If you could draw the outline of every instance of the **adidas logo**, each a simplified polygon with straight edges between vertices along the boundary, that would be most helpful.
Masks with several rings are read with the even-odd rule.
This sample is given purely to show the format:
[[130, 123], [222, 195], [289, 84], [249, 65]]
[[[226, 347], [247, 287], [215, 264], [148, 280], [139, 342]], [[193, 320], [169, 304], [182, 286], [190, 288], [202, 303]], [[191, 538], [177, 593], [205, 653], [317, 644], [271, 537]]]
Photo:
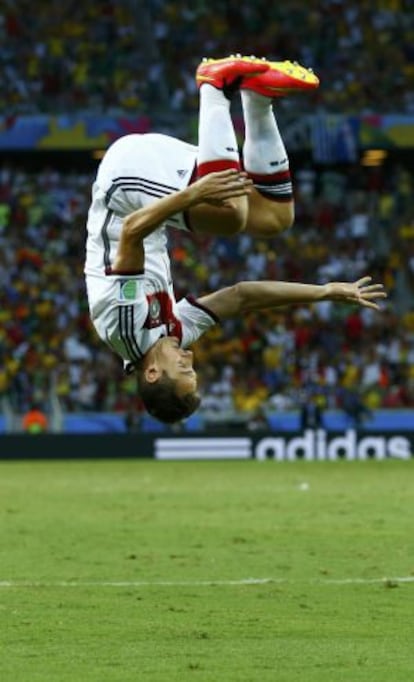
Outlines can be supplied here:
[[181, 178], [185, 177], [185, 176], [188, 172], [188, 170], [186, 169], [178, 169], [177, 171], [177, 175]]

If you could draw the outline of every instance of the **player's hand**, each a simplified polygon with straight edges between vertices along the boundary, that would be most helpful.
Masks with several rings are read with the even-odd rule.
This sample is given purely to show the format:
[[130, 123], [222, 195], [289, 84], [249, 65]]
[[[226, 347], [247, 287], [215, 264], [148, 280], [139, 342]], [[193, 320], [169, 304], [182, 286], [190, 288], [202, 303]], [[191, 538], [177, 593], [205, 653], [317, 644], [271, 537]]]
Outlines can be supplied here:
[[371, 308], [377, 310], [381, 310], [377, 301], [387, 297], [382, 284], [371, 284], [372, 277], [366, 276], [352, 283], [336, 282], [332, 282], [324, 285], [325, 292], [323, 298], [334, 301], [357, 304], [363, 307]]
[[193, 183], [186, 189], [190, 196], [190, 204], [193, 205], [205, 202], [213, 205], [224, 206], [231, 199], [248, 195], [252, 188], [253, 184], [252, 180], [248, 178], [246, 173], [238, 171], [234, 169], [230, 169], [222, 171], [216, 172], [208, 174]]

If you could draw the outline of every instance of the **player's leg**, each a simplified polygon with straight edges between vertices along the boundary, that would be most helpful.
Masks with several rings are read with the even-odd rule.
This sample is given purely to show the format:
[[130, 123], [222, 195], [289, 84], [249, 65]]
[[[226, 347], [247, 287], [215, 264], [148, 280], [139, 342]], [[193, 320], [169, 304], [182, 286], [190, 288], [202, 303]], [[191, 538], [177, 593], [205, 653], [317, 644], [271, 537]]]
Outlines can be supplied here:
[[[209, 173], [232, 168], [241, 169], [241, 162], [237, 142], [230, 111], [230, 97], [238, 86], [243, 75], [259, 73], [268, 68], [267, 62], [261, 60], [236, 56], [225, 59], [203, 61], [198, 68], [196, 76], [200, 91], [198, 138], [197, 176], [201, 177]], [[195, 232], [222, 235], [231, 235], [242, 231], [245, 227], [248, 216], [248, 204], [247, 197], [234, 198], [227, 207], [217, 207], [206, 204], [198, 205], [189, 210], [188, 219], [190, 226]]]
[[246, 227], [246, 231], [255, 236], [270, 237], [290, 227], [294, 219], [294, 203], [288, 156], [278, 126], [273, 107], [273, 99], [287, 94], [293, 91], [312, 89], [318, 86], [319, 82], [313, 73], [299, 65], [288, 62], [270, 63], [271, 68], [258, 76], [243, 79], [241, 86], [241, 94], [245, 128], [245, 140], [243, 148], [243, 158], [244, 168], [252, 179], [256, 190], [249, 195], [249, 212]]
[[[230, 168], [240, 169], [241, 165], [236, 137], [230, 113], [230, 100], [225, 96], [224, 92], [207, 83], [200, 85], [200, 99], [198, 135], [197, 177], [201, 177], [209, 173]], [[232, 200], [230, 205], [225, 208], [212, 206], [205, 204], [197, 205], [189, 210], [188, 217], [191, 228], [197, 233], [224, 234], [234, 234], [244, 229], [248, 213], [247, 197], [240, 197]]]
[[255, 236], [270, 237], [288, 228], [292, 225], [294, 217], [294, 205], [292, 184], [289, 167], [289, 159], [275, 117], [271, 99], [250, 90], [242, 90], [241, 95], [245, 126], [245, 139], [243, 147], [243, 164], [245, 170], [253, 181], [255, 189], [248, 198], [249, 208], [246, 231]]

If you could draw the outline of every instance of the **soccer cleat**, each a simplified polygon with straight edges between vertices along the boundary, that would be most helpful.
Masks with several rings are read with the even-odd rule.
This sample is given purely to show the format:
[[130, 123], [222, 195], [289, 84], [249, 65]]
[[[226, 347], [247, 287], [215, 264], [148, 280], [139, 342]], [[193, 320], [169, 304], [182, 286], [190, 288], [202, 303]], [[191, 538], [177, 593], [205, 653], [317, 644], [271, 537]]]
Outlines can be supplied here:
[[248, 57], [237, 54], [221, 59], [214, 59], [204, 58], [197, 68], [196, 75], [196, 81], [199, 88], [203, 84], [207, 83], [223, 91], [228, 98], [237, 90], [241, 82], [244, 77], [256, 76], [264, 72], [269, 69], [269, 62], [263, 59], [259, 59], [253, 56]]
[[295, 91], [304, 91], [316, 89], [319, 85], [319, 80], [312, 70], [304, 67], [297, 63], [286, 60], [282, 62], [267, 62], [270, 68], [264, 72], [255, 76], [243, 78], [239, 88], [244, 89], [251, 90], [267, 97], [274, 98], [283, 96]]

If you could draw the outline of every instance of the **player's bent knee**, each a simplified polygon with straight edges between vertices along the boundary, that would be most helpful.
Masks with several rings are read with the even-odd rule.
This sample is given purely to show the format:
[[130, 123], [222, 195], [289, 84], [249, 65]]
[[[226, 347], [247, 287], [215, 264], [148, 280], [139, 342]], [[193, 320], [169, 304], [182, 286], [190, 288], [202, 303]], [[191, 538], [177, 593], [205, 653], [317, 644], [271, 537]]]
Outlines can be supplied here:
[[281, 205], [282, 207], [279, 211], [277, 217], [278, 231], [280, 232], [291, 228], [293, 225], [295, 217], [294, 206], [293, 201], [285, 204]]
[[264, 238], [272, 238], [292, 227], [294, 220], [294, 206], [293, 202], [285, 203], [267, 202], [266, 206], [261, 206], [259, 210], [250, 212], [249, 218], [246, 229], [248, 233], [254, 236]]

